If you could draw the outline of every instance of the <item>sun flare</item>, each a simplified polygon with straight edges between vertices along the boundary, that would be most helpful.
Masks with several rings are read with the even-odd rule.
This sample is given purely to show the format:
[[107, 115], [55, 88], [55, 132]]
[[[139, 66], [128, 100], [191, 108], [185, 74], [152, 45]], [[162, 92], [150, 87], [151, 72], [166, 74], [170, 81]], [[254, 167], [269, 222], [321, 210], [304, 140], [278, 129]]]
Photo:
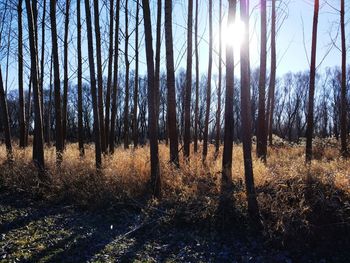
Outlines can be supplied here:
[[[222, 27], [222, 47], [225, 48], [227, 44], [228, 45], [234, 48], [235, 52], [239, 50], [242, 43], [243, 43], [245, 31], [245, 24], [239, 19], [234, 22], [235, 23], [227, 24], [223, 24]], [[219, 35], [217, 35], [217, 39], [216, 41], [218, 47], [220, 42], [219, 39]]]

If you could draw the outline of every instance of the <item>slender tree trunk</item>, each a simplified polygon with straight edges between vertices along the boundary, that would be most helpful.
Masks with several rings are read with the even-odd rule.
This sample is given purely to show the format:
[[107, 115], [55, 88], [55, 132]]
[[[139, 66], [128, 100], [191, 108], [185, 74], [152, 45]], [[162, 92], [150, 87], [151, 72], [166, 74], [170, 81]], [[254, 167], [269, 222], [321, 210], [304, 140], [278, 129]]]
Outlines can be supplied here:
[[215, 156], [217, 156], [219, 151], [220, 143], [221, 119], [220, 121], [221, 113], [221, 89], [222, 81], [221, 83], [222, 77], [222, 27], [222, 0], [220, 0], [219, 3], [219, 74], [218, 79], [219, 77], [218, 84], [218, 104], [217, 108], [216, 125], [216, 131], [215, 152]]
[[110, 15], [109, 21], [110, 19], [109, 30], [109, 45], [108, 72], [107, 83], [105, 113], [105, 136], [106, 142], [105, 153], [107, 153], [108, 149], [107, 145], [109, 141], [109, 137], [110, 111], [110, 100], [112, 85], [112, 78], [113, 54], [113, 50], [114, 42], [113, 44], [114, 25], [113, 21], [114, 17], [114, 0], [110, 0], [110, 12], [109, 17]]
[[130, 66], [128, 54], [129, 37], [128, 28], [128, 0], [126, 0], [125, 3], [125, 48], [124, 52], [125, 56], [125, 91], [124, 112], [124, 149], [128, 149], [129, 147], [129, 95], [129, 68]]
[[50, 13], [51, 27], [52, 49], [53, 64], [54, 76], [54, 90], [55, 112], [55, 135], [56, 155], [56, 159], [58, 166], [62, 162], [63, 146], [62, 122], [61, 103], [60, 79], [59, 64], [58, 46], [57, 33], [56, 10], [56, 0], [52, 0], [54, 1], [50, 1]]
[[314, 9], [313, 27], [312, 34], [311, 60], [310, 71], [309, 97], [308, 106], [307, 122], [306, 139], [306, 162], [311, 164], [312, 156], [312, 143], [314, 124], [314, 96], [315, 88], [316, 66], [316, 58], [317, 36], [318, 17], [319, 9], [319, 0], [315, 0]]
[[206, 104], [205, 125], [204, 129], [203, 148], [203, 161], [207, 160], [206, 159], [207, 154], [208, 150], [208, 143], [209, 123], [210, 112], [211, 94], [211, 84], [212, 64], [212, 57], [213, 37], [212, 16], [212, 0], [209, 0], [209, 62], [208, 67], [207, 86], [207, 90], [206, 94], [207, 94], [206, 100]]
[[[91, 92], [93, 108], [94, 126], [95, 144], [95, 163], [98, 170], [102, 167], [102, 160], [100, 130], [99, 115], [99, 111], [97, 97], [95, 69], [93, 46], [93, 39], [92, 28], [91, 13], [89, 0], [85, 0], [85, 6], [86, 22], [87, 28], [88, 50], [89, 65], [90, 73], [90, 80]], [[98, 7], [97, 10], [98, 12]], [[95, 11], [96, 14], [96, 9]], [[96, 4], [96, 0], [95, 3]]]
[[173, 47], [172, 24], [172, 2], [172, 0], [165, 1], [165, 10], [164, 8], [165, 16], [165, 30], [166, 52], [167, 80], [167, 108], [168, 126], [170, 145], [170, 160], [175, 166], [179, 167], [178, 141], [177, 123], [176, 112], [176, 100], [175, 77]]
[[341, 130], [341, 153], [343, 157], [348, 157], [349, 153], [347, 147], [347, 103], [346, 70], [346, 46], [345, 23], [345, 5], [344, 0], [341, 0], [341, 9], [340, 13], [341, 27], [341, 35], [342, 57], [342, 66], [341, 89], [341, 122], [340, 126]]
[[19, 113], [20, 135], [20, 142], [19, 146], [23, 149], [26, 145], [25, 138], [26, 129], [25, 112], [24, 93], [23, 82], [24, 84], [23, 75], [23, 43], [22, 16], [22, 0], [19, 0], [18, 3], [18, 10], [17, 8], [18, 14], [18, 81], [19, 103], [20, 109]]
[[191, 98], [192, 76], [192, 34], [193, 12], [193, 0], [188, 0], [188, 10], [187, 33], [187, 58], [186, 81], [185, 98], [184, 105], [184, 157], [189, 159], [190, 153], [190, 145], [191, 135], [190, 133], [191, 125], [190, 121], [191, 117]]
[[136, 0], [136, 9], [135, 40], [135, 70], [134, 91], [134, 99], [133, 101], [134, 105], [133, 112], [133, 135], [134, 147], [135, 149], [138, 145], [138, 120], [137, 116], [138, 102], [138, 94], [139, 74], [139, 52], [138, 48], [139, 44], [139, 38], [138, 34], [139, 28], [139, 2], [140, 1]]
[[[41, 103], [40, 96], [40, 91], [38, 78], [37, 47], [36, 39], [32, 36], [36, 36], [35, 29], [34, 18], [31, 4], [30, 0], [26, 0], [26, 4], [28, 23], [30, 37], [29, 38], [30, 47], [31, 65], [31, 72], [33, 87], [34, 102], [35, 122], [35, 142], [33, 146], [33, 160], [38, 166], [41, 171], [45, 170], [44, 153], [43, 130], [42, 119]], [[44, 174], [40, 172], [41, 176]]]
[[78, 69], [77, 73], [78, 81], [78, 130], [78, 137], [79, 151], [81, 158], [85, 153], [84, 149], [83, 122], [83, 104], [82, 83], [82, 59], [81, 38], [81, 4], [80, 0], [77, 0], [77, 43]]
[[275, 94], [276, 72], [276, 9], [275, 4], [276, 6], [276, 0], [272, 0], [271, 22], [271, 64], [269, 88], [268, 103], [267, 107], [266, 120], [267, 122], [266, 127], [268, 131], [269, 143], [271, 146], [273, 143], [272, 137], [273, 119], [274, 110], [275, 98]]
[[159, 95], [160, 87], [160, 63], [161, 43], [161, 17], [162, 13], [161, 8], [162, 0], [158, 0], [157, 3], [157, 15], [156, 36], [156, 44], [155, 65], [155, 85], [156, 110], [157, 126], [159, 121], [160, 100], [160, 93]]
[[248, 212], [252, 219], [257, 221], [259, 217], [259, 211], [256, 196], [254, 183], [253, 170], [252, 158], [251, 154], [252, 146], [251, 138], [252, 134], [251, 110], [250, 99], [250, 92], [249, 47], [249, 29], [248, 25], [249, 19], [249, 10], [248, 8], [249, 0], [240, 0], [240, 10], [241, 18], [245, 25], [246, 30], [244, 36], [241, 46], [241, 50], [240, 54], [241, 58], [241, 112], [243, 151], [244, 162], [245, 178], [246, 192], [248, 200]]
[[67, 116], [68, 106], [67, 102], [68, 98], [68, 43], [69, 23], [70, 1], [71, 0], [66, 0], [65, 20], [64, 29], [64, 63], [63, 67], [64, 71], [64, 80], [63, 95], [63, 99], [62, 120], [62, 134], [63, 139], [62, 141], [63, 145], [63, 149], [65, 146], [65, 142], [67, 135]]
[[102, 67], [101, 46], [101, 41], [99, 19], [99, 0], [94, 0], [94, 15], [95, 29], [96, 47], [97, 69], [98, 91], [98, 102], [100, 134], [100, 141], [102, 152], [106, 152], [106, 143], [104, 127], [104, 117], [103, 108], [104, 110], [103, 103], [103, 78]]
[[44, 113], [44, 95], [43, 91], [44, 83], [44, 72], [45, 52], [45, 31], [46, 22], [45, 24], [46, 14], [46, 0], [44, 0], [43, 2], [43, 6], [42, 25], [42, 32], [41, 55], [41, 63], [40, 70], [41, 68], [40, 75], [41, 73], [40, 78], [41, 96], [41, 106]]
[[115, 33], [114, 38], [115, 36], [114, 45], [115, 43], [114, 54], [114, 64], [113, 85], [112, 97], [111, 114], [111, 124], [109, 140], [109, 151], [112, 155], [114, 153], [115, 141], [115, 126], [117, 110], [117, 100], [118, 78], [118, 65], [119, 43], [119, 18], [120, 4], [120, 0], [116, 0], [116, 6]]
[[196, 4], [195, 11], [196, 11], [195, 18], [195, 57], [196, 69], [195, 67], [196, 72], [195, 101], [195, 118], [194, 137], [194, 152], [197, 153], [198, 149], [198, 130], [199, 120], [198, 116], [199, 112], [199, 62], [198, 41], [198, 11], [198, 0], [196, 0]]
[[51, 119], [52, 101], [52, 79], [53, 63], [53, 59], [51, 55], [50, 68], [50, 72], [49, 89], [50, 87], [49, 94], [49, 102], [48, 107], [46, 128], [47, 138], [47, 144], [50, 148], [51, 144]]
[[30, 122], [31, 112], [31, 107], [32, 101], [31, 103], [32, 89], [32, 79], [30, 75], [29, 82], [28, 93], [28, 97], [26, 115], [26, 124], [27, 122], [25, 133], [25, 145], [28, 146], [29, 140], [28, 141], [29, 137]]
[[149, 116], [148, 120], [149, 124], [150, 154], [151, 158], [151, 182], [153, 195], [158, 198], [162, 197], [161, 196], [161, 179], [159, 163], [158, 147], [157, 122], [158, 122], [157, 118], [156, 99], [155, 82], [154, 65], [154, 60], [152, 42], [152, 32], [150, 12], [149, 4], [149, 0], [142, 0], [143, 6], [144, 28], [145, 35], [146, 57], [147, 61], [148, 101], [148, 112]]
[[[234, 114], [233, 110], [234, 96], [234, 52], [233, 47], [231, 43], [226, 43], [226, 89], [225, 100], [224, 139], [224, 143], [222, 165], [222, 197], [223, 205], [228, 207], [231, 203], [233, 187], [232, 180], [232, 162], [234, 123]], [[230, 0], [229, 2], [228, 19], [227, 23], [229, 28], [234, 22], [236, 18], [236, 0]]]
[[261, 39], [260, 62], [260, 66], [259, 89], [259, 95], [258, 118], [257, 141], [256, 149], [257, 157], [261, 159], [264, 162], [266, 162], [267, 148], [266, 126], [265, 109], [265, 96], [266, 74], [266, 66], [267, 44], [267, 40], [266, 17], [266, 0], [260, 0], [261, 8]]
[[11, 137], [9, 121], [7, 103], [4, 87], [1, 69], [0, 67], [0, 108], [2, 121], [5, 138], [6, 152], [7, 150], [7, 157], [9, 161], [13, 160], [13, 153], [11, 141]]

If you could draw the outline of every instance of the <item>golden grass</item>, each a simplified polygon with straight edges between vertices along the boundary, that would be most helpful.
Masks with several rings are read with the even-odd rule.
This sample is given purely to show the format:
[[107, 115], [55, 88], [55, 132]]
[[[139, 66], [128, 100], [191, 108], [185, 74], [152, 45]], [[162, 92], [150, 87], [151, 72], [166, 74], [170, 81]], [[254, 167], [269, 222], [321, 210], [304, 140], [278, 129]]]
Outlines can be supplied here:
[[[306, 166], [304, 160], [304, 146], [285, 146], [269, 148], [267, 166], [253, 156], [254, 175], [258, 200], [262, 216], [262, 220], [266, 234], [272, 237], [281, 237], [283, 242], [300, 234], [311, 233], [332, 225], [350, 227], [350, 161], [339, 157], [339, 150], [333, 145], [316, 143], [315, 150], [316, 159], [312, 161], [311, 167]], [[66, 149], [62, 166], [56, 170], [54, 148], [45, 148], [46, 167], [52, 183], [44, 188], [38, 182], [36, 169], [31, 162], [32, 149], [28, 147], [24, 150], [14, 147], [14, 164], [6, 164], [6, 152], [4, 146], [0, 146], [0, 183], [7, 187], [27, 192], [38, 193], [44, 198], [52, 200], [67, 200], [88, 207], [93, 207], [115, 202], [138, 202], [149, 194], [148, 184], [150, 177], [150, 159], [148, 146], [126, 150], [117, 147], [114, 156], [104, 156], [102, 172], [96, 175], [94, 164], [94, 147], [90, 145], [86, 146], [84, 158], [80, 158], [77, 144], [69, 144]], [[216, 210], [220, 193], [221, 165], [221, 152], [216, 160], [214, 156], [214, 147], [210, 146], [206, 165], [202, 165], [201, 154], [192, 154], [189, 164], [181, 161], [179, 170], [169, 164], [169, 149], [164, 145], [160, 145], [159, 152], [162, 181], [163, 197], [161, 201], [152, 201], [152, 205], [158, 204], [166, 207], [168, 213], [178, 217], [183, 217], [187, 221], [197, 221], [203, 219], [213, 219]], [[246, 210], [246, 198], [244, 188], [244, 169], [241, 145], [235, 145], [233, 157], [233, 179], [235, 183], [234, 204], [244, 215]], [[311, 183], [306, 179], [311, 177]]]

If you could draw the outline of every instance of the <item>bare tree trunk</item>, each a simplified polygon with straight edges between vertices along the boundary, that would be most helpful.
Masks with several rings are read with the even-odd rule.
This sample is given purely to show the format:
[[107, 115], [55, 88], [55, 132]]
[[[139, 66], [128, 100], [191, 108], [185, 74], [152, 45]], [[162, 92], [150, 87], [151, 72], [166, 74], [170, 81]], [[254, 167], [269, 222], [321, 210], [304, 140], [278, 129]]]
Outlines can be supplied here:
[[134, 147], [136, 148], [138, 145], [138, 120], [137, 116], [138, 102], [138, 94], [139, 74], [139, 49], [138, 51], [139, 43], [139, 38], [138, 34], [139, 28], [139, 2], [140, 1], [136, 0], [136, 9], [135, 40], [135, 70], [134, 91], [134, 97], [133, 104], [134, 102], [133, 115], [133, 135]]
[[207, 86], [207, 90], [206, 94], [207, 94], [206, 100], [206, 104], [205, 125], [204, 129], [203, 148], [203, 156], [202, 158], [204, 162], [206, 159], [207, 154], [208, 150], [208, 143], [209, 123], [210, 111], [211, 95], [211, 91], [212, 59], [213, 38], [212, 13], [212, 0], [209, 0], [209, 62], [208, 67]]
[[187, 58], [186, 81], [185, 98], [184, 105], [184, 157], [189, 159], [190, 153], [190, 144], [191, 136], [190, 132], [191, 126], [190, 120], [191, 112], [190, 105], [191, 107], [191, 98], [192, 76], [192, 34], [193, 12], [193, 0], [188, 0], [188, 10], [187, 33]]
[[61, 105], [60, 79], [59, 66], [58, 44], [57, 39], [57, 33], [56, 10], [56, 0], [52, 0], [54, 1], [50, 1], [50, 11], [51, 27], [52, 49], [53, 64], [54, 76], [54, 90], [55, 112], [55, 131], [56, 159], [58, 166], [62, 162], [63, 146], [62, 122]]
[[257, 141], [256, 149], [257, 157], [261, 159], [262, 161], [266, 163], [267, 147], [266, 127], [265, 108], [265, 96], [266, 74], [266, 70], [267, 40], [266, 17], [266, 0], [260, 0], [261, 6], [261, 39], [260, 62], [260, 66], [259, 89], [259, 95], [258, 118]]
[[18, 10], [17, 8], [18, 14], [18, 81], [19, 103], [20, 109], [19, 113], [20, 135], [20, 142], [19, 146], [23, 149], [26, 145], [25, 135], [26, 131], [25, 111], [24, 94], [24, 90], [23, 86], [24, 82], [23, 77], [23, 45], [22, 41], [23, 41], [22, 19], [22, 0], [19, 0], [18, 3]]
[[112, 98], [111, 113], [111, 124], [109, 140], [109, 151], [112, 155], [114, 153], [115, 141], [115, 127], [117, 108], [117, 100], [118, 78], [118, 65], [119, 43], [119, 18], [120, 4], [120, 0], [115, 0], [117, 1], [116, 5], [115, 34], [115, 38], [114, 42], [115, 46], [114, 51], [114, 65], [113, 86]]
[[[225, 112], [224, 143], [222, 165], [222, 180], [221, 184], [222, 200], [222, 205], [225, 207], [231, 205], [232, 193], [233, 189], [232, 178], [232, 156], [234, 124], [234, 114], [233, 110], [234, 96], [234, 52], [233, 47], [231, 43], [226, 43], [226, 83], [225, 106]], [[229, 2], [228, 19], [227, 24], [229, 26], [233, 24], [236, 18], [236, 0], [230, 0]]]
[[250, 92], [249, 48], [249, 32], [248, 28], [249, 14], [248, 4], [249, 0], [240, 0], [240, 10], [241, 18], [245, 25], [246, 30], [244, 34], [244, 38], [241, 45], [241, 50], [240, 54], [241, 58], [241, 107], [242, 129], [243, 152], [245, 176], [246, 192], [248, 200], [248, 212], [252, 219], [257, 221], [259, 217], [259, 210], [255, 190], [253, 172], [253, 168], [251, 152], [252, 148], [251, 135], [252, 126], [251, 117]]
[[162, 16], [161, 8], [162, 0], [157, 0], [157, 11], [156, 40], [155, 69], [155, 84], [156, 112], [157, 124], [158, 126], [159, 119], [160, 99], [160, 93], [159, 95], [160, 89], [160, 63], [161, 43], [161, 14]]
[[108, 149], [107, 145], [109, 141], [109, 137], [110, 111], [110, 101], [112, 81], [112, 77], [113, 55], [113, 43], [114, 25], [113, 21], [114, 17], [114, 0], [110, 0], [110, 12], [109, 17], [110, 15], [109, 21], [110, 19], [109, 30], [109, 50], [108, 67], [107, 88], [106, 92], [105, 119], [105, 136], [106, 142], [105, 153], [107, 153]]
[[129, 95], [129, 68], [130, 66], [128, 54], [129, 37], [128, 28], [128, 0], [126, 0], [125, 3], [125, 48], [124, 52], [125, 56], [125, 89], [124, 110], [124, 149], [128, 149], [129, 147]]
[[196, 0], [196, 4], [195, 11], [196, 9], [195, 20], [195, 54], [196, 72], [195, 101], [195, 113], [194, 111], [195, 117], [194, 137], [194, 152], [197, 153], [198, 149], [198, 126], [199, 118], [198, 120], [199, 108], [199, 63], [198, 44], [198, 11], [198, 0]]
[[[94, 63], [93, 41], [92, 26], [90, 6], [89, 0], [85, 0], [85, 9], [87, 29], [88, 47], [89, 66], [90, 72], [90, 80], [91, 92], [93, 107], [94, 124], [95, 146], [95, 163], [98, 170], [102, 167], [102, 162], [101, 143], [100, 132], [99, 113], [97, 97], [95, 72]], [[96, 0], [95, 3], [96, 5]], [[97, 10], [98, 12], [98, 7]]]
[[276, 6], [276, 0], [272, 0], [271, 22], [271, 68], [270, 77], [269, 88], [268, 103], [267, 107], [266, 120], [267, 122], [266, 127], [268, 131], [269, 140], [269, 144], [272, 145], [273, 143], [272, 137], [273, 119], [274, 110], [275, 98], [275, 94], [276, 72], [276, 9], [275, 4]]
[[29, 81], [28, 94], [28, 98], [26, 112], [26, 124], [27, 122], [25, 133], [25, 145], [28, 146], [29, 140], [28, 141], [29, 137], [30, 120], [31, 114], [31, 107], [32, 101], [31, 103], [32, 89], [32, 79], [30, 75]]
[[306, 162], [311, 164], [312, 156], [312, 143], [314, 124], [314, 96], [315, 88], [316, 66], [316, 58], [317, 36], [318, 17], [319, 9], [319, 0], [315, 0], [314, 9], [313, 27], [312, 34], [311, 60], [310, 71], [310, 79], [308, 109], [307, 119], [306, 142]]
[[172, 1], [165, 1], [165, 10], [164, 8], [165, 16], [165, 29], [166, 51], [167, 80], [167, 108], [168, 126], [170, 145], [170, 160], [175, 166], [179, 167], [178, 141], [178, 137], [176, 111], [176, 99], [174, 62], [173, 47], [172, 24]]
[[78, 80], [78, 130], [78, 137], [79, 151], [81, 158], [85, 154], [84, 150], [83, 131], [83, 108], [82, 81], [82, 59], [81, 38], [81, 8], [81, 4], [80, 0], [77, 0], [77, 42], [78, 70], [77, 74]]
[[4, 87], [3, 82], [1, 68], [0, 69], [0, 108], [2, 121], [4, 133], [5, 135], [5, 142], [7, 154], [7, 157], [9, 161], [13, 160], [13, 154], [11, 141], [11, 137], [9, 121], [7, 103]]
[[49, 90], [49, 101], [47, 113], [46, 133], [47, 135], [47, 144], [50, 148], [51, 144], [51, 119], [52, 101], [52, 79], [53, 63], [53, 59], [51, 55], [50, 68]]
[[155, 87], [154, 60], [152, 42], [152, 27], [150, 14], [149, 1], [147, 0], [142, 0], [143, 6], [144, 27], [147, 65], [148, 94], [149, 128], [150, 149], [151, 163], [151, 182], [153, 195], [158, 198], [162, 197], [161, 196], [161, 179], [159, 163], [158, 147], [157, 122], [158, 122], [156, 114], [157, 111], [155, 107], [156, 105], [156, 94]]
[[343, 157], [348, 157], [349, 153], [347, 147], [347, 93], [346, 88], [347, 90], [346, 83], [346, 46], [345, 23], [345, 5], [344, 0], [341, 0], [341, 9], [340, 13], [341, 19], [341, 35], [342, 57], [342, 66], [341, 89], [341, 122], [340, 126], [341, 130], [341, 153]]
[[221, 89], [222, 81], [221, 83], [222, 77], [222, 27], [222, 0], [220, 0], [219, 3], [219, 74], [218, 79], [219, 77], [218, 84], [218, 104], [217, 108], [216, 125], [216, 131], [215, 152], [215, 156], [217, 156], [219, 151], [220, 143], [221, 119], [220, 121], [221, 113]]
[[41, 73], [40, 78], [41, 95], [41, 106], [44, 113], [44, 101], [43, 97], [44, 77], [44, 72], [45, 52], [45, 31], [46, 22], [45, 24], [46, 14], [46, 0], [44, 0], [43, 6], [42, 25], [42, 32], [41, 55], [41, 63], [40, 70], [41, 68], [40, 75]]
[[100, 26], [99, 23], [99, 0], [94, 0], [94, 16], [95, 28], [96, 48], [97, 68], [98, 90], [98, 105], [100, 133], [100, 143], [102, 151], [102, 152], [106, 152], [105, 147], [106, 149], [106, 144], [104, 126], [104, 117], [103, 108], [104, 110], [103, 103], [103, 78], [102, 67], [101, 46]]
[[62, 120], [62, 137], [63, 149], [65, 146], [65, 142], [67, 134], [67, 113], [68, 109], [66, 108], [68, 107], [67, 103], [68, 95], [68, 43], [69, 23], [70, 2], [70, 0], [66, 0], [65, 22], [64, 27], [64, 63], [63, 67], [64, 71], [64, 80], [63, 95], [63, 99]]
[[[40, 95], [40, 91], [38, 77], [37, 49], [37, 45], [36, 40], [34, 36], [36, 36], [34, 22], [34, 18], [31, 4], [30, 0], [26, 0], [26, 5], [28, 21], [29, 33], [31, 37], [29, 37], [30, 48], [31, 64], [31, 72], [33, 87], [34, 102], [35, 122], [35, 142], [33, 146], [33, 160], [38, 166], [41, 171], [45, 170], [44, 153], [43, 130], [42, 121], [42, 116]], [[44, 174], [40, 172], [41, 176]]]

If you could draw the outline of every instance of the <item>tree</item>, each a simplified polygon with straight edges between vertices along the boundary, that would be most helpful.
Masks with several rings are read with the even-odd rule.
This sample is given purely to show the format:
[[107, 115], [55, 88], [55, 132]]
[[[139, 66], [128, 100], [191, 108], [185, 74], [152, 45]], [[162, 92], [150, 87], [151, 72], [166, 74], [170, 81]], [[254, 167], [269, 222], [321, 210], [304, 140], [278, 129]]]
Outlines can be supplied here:
[[92, 27], [91, 16], [90, 5], [89, 0], [85, 0], [85, 6], [86, 22], [87, 28], [88, 50], [89, 65], [90, 73], [90, 84], [91, 92], [93, 107], [94, 125], [95, 143], [95, 159], [96, 169], [100, 169], [102, 165], [101, 154], [101, 141], [100, 134], [99, 113], [97, 97], [95, 71], [94, 65], [93, 44]]
[[101, 38], [99, 20], [100, 20], [99, 15], [100, 10], [99, 7], [99, 0], [94, 0], [94, 16], [95, 28], [96, 48], [97, 68], [98, 90], [98, 102], [100, 133], [100, 138], [101, 148], [103, 152], [106, 152], [105, 148], [106, 142], [105, 137], [104, 124], [103, 119], [104, 121], [103, 104], [103, 80], [102, 67], [101, 46]]
[[62, 120], [62, 133], [63, 141], [62, 139], [63, 146], [64, 148], [66, 138], [67, 128], [67, 111], [68, 103], [67, 105], [68, 95], [68, 43], [69, 23], [70, 2], [70, 0], [66, 0], [66, 4], [64, 30], [64, 63], [63, 67], [64, 73], [64, 78], [63, 95], [63, 99]]
[[56, 11], [56, 1], [50, 1], [50, 13], [51, 27], [52, 49], [53, 62], [54, 76], [54, 90], [55, 112], [55, 124], [56, 156], [58, 165], [62, 161], [63, 147], [62, 121], [61, 108], [61, 97], [60, 84], [59, 61], [58, 49], [57, 34]]
[[155, 89], [156, 95], [155, 93], [156, 103], [156, 110], [157, 126], [158, 124], [159, 118], [160, 98], [159, 89], [160, 91], [160, 63], [161, 43], [161, 23], [162, 7], [161, 9], [162, 0], [157, 0], [157, 15], [156, 36], [156, 40], [155, 61]]
[[44, 0], [43, 6], [42, 25], [42, 34], [41, 53], [41, 57], [40, 74], [40, 79], [41, 95], [42, 93], [41, 100], [41, 106], [44, 113], [43, 91], [44, 83], [44, 74], [45, 70], [44, 70], [45, 52], [45, 28], [46, 22], [45, 24], [46, 12], [46, 0]]
[[176, 111], [176, 96], [175, 85], [174, 62], [173, 47], [172, 24], [172, 1], [165, 1], [165, 6], [164, 10], [165, 14], [165, 29], [166, 51], [167, 80], [167, 106], [168, 126], [170, 145], [170, 160], [175, 166], [179, 167], [178, 143], [178, 139]]
[[343, 157], [348, 157], [349, 153], [347, 147], [347, 93], [346, 88], [347, 90], [346, 83], [346, 46], [345, 23], [345, 5], [344, 0], [341, 0], [341, 5], [340, 16], [341, 24], [340, 22], [341, 28], [341, 38], [342, 60], [342, 64], [341, 87], [341, 119], [340, 123], [341, 135], [341, 153]]
[[116, 0], [116, 11], [115, 18], [116, 16], [115, 23], [115, 33], [114, 38], [115, 36], [114, 43], [115, 46], [114, 51], [114, 64], [113, 85], [112, 97], [111, 114], [111, 124], [110, 128], [109, 145], [109, 151], [112, 155], [114, 153], [115, 139], [115, 126], [117, 110], [117, 100], [118, 78], [118, 65], [119, 43], [119, 18], [120, 4], [120, 0]]
[[216, 124], [216, 131], [215, 150], [215, 156], [217, 156], [219, 151], [220, 143], [221, 119], [220, 121], [221, 111], [221, 88], [222, 82], [221, 84], [222, 76], [222, 0], [220, 0], [219, 3], [219, 74], [218, 79], [219, 77], [218, 84], [218, 96], [217, 100], [218, 106], [217, 105]]
[[130, 67], [128, 51], [129, 40], [128, 25], [128, 0], [126, 0], [125, 3], [125, 47], [124, 51], [125, 59], [125, 89], [124, 110], [124, 149], [128, 149], [129, 147], [129, 95], [129, 67]]
[[199, 117], [198, 119], [199, 109], [199, 62], [198, 41], [198, 0], [196, 0], [196, 4], [195, 11], [196, 9], [195, 20], [195, 61], [196, 67], [195, 65], [196, 74], [195, 95], [195, 111], [194, 113], [195, 117], [195, 121], [194, 126], [195, 124], [194, 131], [194, 152], [197, 153], [198, 149], [198, 127]]
[[193, 0], [188, 0], [188, 10], [187, 33], [187, 58], [186, 81], [185, 98], [184, 107], [185, 107], [184, 114], [184, 157], [187, 158], [190, 156], [190, 131], [191, 125], [190, 121], [191, 109], [190, 110], [191, 102], [191, 97], [192, 75], [192, 31], [193, 9]]
[[2, 120], [3, 128], [5, 136], [5, 142], [8, 160], [11, 161], [13, 158], [13, 153], [11, 139], [11, 135], [9, 121], [7, 103], [4, 87], [1, 69], [0, 67], [0, 104], [1, 116], [0, 116]]
[[44, 153], [43, 130], [41, 104], [39, 83], [38, 78], [37, 47], [37, 43], [35, 38], [36, 34], [34, 19], [32, 8], [30, 0], [26, 0], [26, 4], [28, 24], [29, 34], [30, 53], [31, 61], [31, 76], [33, 88], [34, 106], [35, 119], [34, 120], [34, 130], [35, 138], [33, 146], [33, 158], [34, 162], [38, 165], [39, 170], [43, 171], [45, 168]]
[[316, 59], [317, 37], [318, 16], [319, 10], [319, 0], [315, 0], [314, 9], [313, 27], [312, 32], [312, 42], [311, 53], [310, 76], [309, 90], [308, 107], [307, 121], [306, 140], [306, 162], [311, 164], [312, 156], [312, 142], [314, 126], [314, 98], [315, 88], [316, 66]]
[[249, 52], [249, 29], [248, 25], [249, 17], [249, 10], [248, 8], [249, 0], [240, 0], [240, 10], [241, 18], [246, 28], [242, 42], [240, 51], [241, 63], [241, 107], [242, 129], [243, 153], [244, 162], [245, 178], [246, 191], [248, 200], [248, 210], [249, 214], [253, 220], [257, 220], [259, 217], [259, 211], [256, 196], [254, 183], [253, 170], [252, 158], [251, 153], [252, 144], [251, 139], [251, 120], [250, 89], [250, 85]]
[[276, 73], [276, 5], [276, 0], [272, 0], [271, 23], [271, 66], [270, 75], [269, 90], [267, 106], [266, 121], [267, 122], [266, 127], [268, 131], [269, 143], [271, 146], [273, 142], [272, 139], [273, 113], [274, 114], [275, 95]]
[[266, 66], [267, 40], [266, 17], [266, 0], [261, 0], [260, 2], [261, 6], [260, 11], [261, 9], [261, 39], [260, 62], [260, 66], [259, 89], [259, 96], [258, 117], [257, 140], [257, 147], [256, 149], [257, 153], [257, 157], [261, 159], [264, 162], [266, 162], [267, 148], [266, 126], [265, 111], [265, 96], [266, 74]]
[[152, 32], [149, 2], [148, 0], [142, 0], [143, 6], [144, 27], [147, 67], [148, 96], [148, 108], [149, 116], [148, 120], [149, 130], [150, 150], [151, 162], [151, 182], [153, 195], [158, 198], [162, 197], [161, 196], [161, 178], [159, 164], [157, 126], [158, 121], [156, 117], [156, 96], [155, 85], [154, 62], [152, 42]]
[[210, 111], [211, 91], [211, 84], [212, 64], [213, 37], [212, 16], [212, 0], [209, 0], [209, 60], [208, 69], [207, 82], [206, 103], [205, 125], [204, 129], [203, 148], [203, 161], [205, 161], [207, 155], [208, 149], [208, 143], [209, 123]]
[[[225, 103], [224, 136], [224, 143], [222, 165], [222, 190], [223, 204], [226, 205], [226, 201], [230, 202], [229, 201], [232, 194], [232, 190], [233, 186], [232, 181], [232, 150], [233, 146], [234, 116], [233, 110], [234, 96], [233, 97], [234, 89], [234, 52], [233, 47], [231, 43], [226, 43], [226, 86]], [[228, 26], [232, 25], [234, 23], [236, 14], [236, 0], [230, 0], [229, 3], [228, 18], [227, 22]]]
[[82, 90], [82, 59], [81, 38], [81, 6], [80, 0], [77, 0], [77, 49], [78, 63], [77, 61], [78, 67], [77, 71], [78, 85], [77, 84], [78, 92], [78, 138], [79, 150], [80, 156], [84, 156], [84, 152], [83, 131], [83, 118], [82, 113], [83, 115]]
[[18, 15], [18, 81], [19, 103], [20, 109], [19, 113], [20, 135], [20, 142], [19, 146], [23, 149], [26, 145], [25, 138], [26, 129], [25, 112], [24, 93], [23, 82], [24, 82], [23, 77], [23, 45], [22, 12], [22, 0], [19, 0], [17, 9]]
[[136, 0], [136, 5], [135, 36], [135, 70], [134, 89], [134, 93], [133, 98], [134, 96], [133, 104], [134, 102], [133, 115], [133, 135], [134, 147], [137, 147], [138, 143], [138, 120], [137, 116], [138, 102], [138, 95], [139, 75], [139, 49], [138, 51], [139, 43], [139, 0]]

